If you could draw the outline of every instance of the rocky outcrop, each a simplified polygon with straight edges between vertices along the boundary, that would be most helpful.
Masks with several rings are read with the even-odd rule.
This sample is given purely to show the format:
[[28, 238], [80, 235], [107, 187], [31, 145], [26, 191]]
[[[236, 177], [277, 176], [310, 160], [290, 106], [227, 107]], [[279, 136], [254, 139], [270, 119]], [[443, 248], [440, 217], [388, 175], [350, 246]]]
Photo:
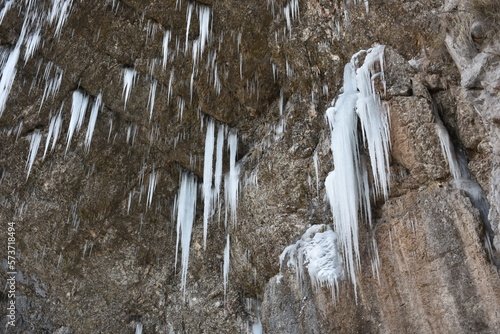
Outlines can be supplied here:
[[[36, 7], [41, 15], [41, 44], [24, 63], [26, 43], [22, 46], [15, 79], [0, 121], [0, 202], [1, 239], [6, 249], [8, 222], [15, 223], [16, 318], [14, 328], [4, 316], [0, 324], [9, 333], [132, 333], [140, 327], [146, 333], [242, 333], [262, 327], [264, 333], [500, 333], [500, 288], [498, 272], [500, 241], [500, 126], [498, 26], [483, 12], [462, 1], [271, 1], [267, 3], [227, 1], [60, 1], [35, 3], [6, 1], [0, 16], [0, 68], [4, 68], [20, 37], [24, 20]], [[280, 267], [280, 254], [313, 224], [333, 224], [323, 183], [332, 166], [329, 129], [323, 113], [341, 91], [343, 66], [353, 54], [376, 44], [385, 44], [385, 89], [378, 87], [384, 104], [389, 108], [391, 127], [390, 198], [372, 201], [373, 225], [361, 221], [359, 236], [361, 260], [356, 289], [347, 278], [340, 281], [334, 297], [328, 288], [313, 288], [307, 274], [298, 279], [294, 268]], [[227, 219], [223, 194], [209, 225], [207, 247], [203, 248], [203, 166], [206, 123], [211, 119], [224, 131], [238, 134], [239, 193], [236, 220]], [[176, 204], [181, 173], [192, 173], [200, 183], [185, 292], [181, 288], [180, 262], [176, 253]], [[89, 150], [85, 144], [91, 108], [66, 150], [73, 93], [76, 89], [88, 96], [91, 106], [101, 93], [102, 101]], [[482, 192], [476, 197], [467, 185], [455, 183], [440, 142], [439, 123], [445, 128], [468, 181], [479, 183]], [[62, 131], [54, 147], [43, 154], [52, 120], [61, 111]], [[223, 284], [224, 249], [228, 232], [231, 240], [229, 278], [226, 295]], [[123, 82], [126, 69], [135, 71], [136, 77], [125, 107]], [[38, 136], [42, 139], [28, 177], [26, 168], [31, 142]], [[72, 5], [59, 33], [50, 11], [61, 13], [65, 4]], [[2, 285], [10, 277], [6, 250], [2, 256]], [[7, 289], [0, 292], [0, 305], [5, 311], [11, 299]], [[50, 85], [62, 72], [60, 88], [47, 94]], [[225, 140], [223, 172], [230, 170]], [[170, 34], [168, 58], [163, 45], [167, 30]], [[151, 175], [156, 175], [156, 187], [150, 184]], [[208, 32], [203, 51], [200, 43]]]

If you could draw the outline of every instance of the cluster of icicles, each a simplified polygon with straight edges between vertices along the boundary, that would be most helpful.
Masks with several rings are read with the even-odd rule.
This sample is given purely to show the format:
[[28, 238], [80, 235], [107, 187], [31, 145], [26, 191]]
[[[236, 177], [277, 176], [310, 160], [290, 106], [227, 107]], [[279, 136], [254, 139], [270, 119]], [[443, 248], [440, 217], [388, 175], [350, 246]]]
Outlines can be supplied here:
[[[345, 276], [344, 265], [348, 276], [352, 282], [356, 292], [356, 272], [360, 265], [360, 257], [358, 241], [359, 214], [371, 224], [371, 214], [370, 199], [372, 195], [376, 197], [382, 196], [387, 200], [389, 184], [389, 121], [387, 108], [382, 104], [375, 86], [377, 82], [382, 82], [385, 91], [384, 68], [384, 46], [378, 46], [368, 50], [357, 52], [345, 66], [343, 91], [326, 111], [326, 116], [331, 132], [331, 148], [335, 168], [329, 174], [325, 182], [326, 191], [333, 217], [335, 233], [328, 226], [320, 225], [309, 228], [297, 243], [286, 248], [280, 258], [281, 264], [288, 257], [287, 265], [295, 267], [299, 280], [302, 280], [304, 267], [307, 267], [313, 287], [326, 286], [330, 288], [333, 296], [339, 280]], [[373, 185], [370, 185], [366, 158], [370, 161]], [[378, 270], [378, 256], [374, 256], [373, 269]], [[367, 152], [367, 158], [363, 154], [362, 145]], [[361, 136], [357, 133], [359, 124], [361, 129]], [[339, 247], [343, 256], [337, 256]]]
[[[223, 171], [223, 156], [225, 136], [228, 131], [225, 125], [219, 125], [217, 132], [217, 141], [215, 141], [215, 121], [210, 118], [208, 122], [206, 131], [202, 193], [204, 209], [203, 214], [203, 245], [206, 249], [209, 222], [213, 219], [214, 215], [221, 212], [221, 191]], [[179, 190], [175, 203], [177, 226], [176, 254], [177, 258], [180, 241], [181, 249], [181, 288], [185, 294], [192, 230], [196, 212], [198, 182], [196, 176], [192, 172], [182, 171]], [[224, 251], [223, 277], [224, 285], [224, 294], [226, 294], [229, 270], [230, 246], [229, 223], [235, 224], [238, 198], [240, 168], [236, 161], [238, 140], [235, 131], [230, 131], [227, 135], [227, 144], [229, 148], [229, 169], [224, 178], [224, 195], [225, 211], [224, 218], [226, 234], [226, 245]], [[215, 172], [213, 165], [215, 155]]]

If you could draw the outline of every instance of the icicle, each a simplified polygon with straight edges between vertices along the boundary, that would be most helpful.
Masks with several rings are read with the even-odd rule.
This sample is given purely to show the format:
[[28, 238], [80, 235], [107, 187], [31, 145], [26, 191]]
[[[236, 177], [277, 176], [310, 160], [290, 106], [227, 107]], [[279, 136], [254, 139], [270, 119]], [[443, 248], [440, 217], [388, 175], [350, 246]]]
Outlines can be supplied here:
[[214, 203], [214, 208], [217, 202], [218, 204], [219, 202], [220, 193], [222, 181], [223, 163], [223, 155], [224, 137], [226, 129], [225, 130], [225, 125], [219, 125], [218, 130], [217, 138], [216, 157], [215, 175], [214, 180], [214, 197], [213, 195]]
[[49, 76], [54, 63], [48, 62], [46, 66], [44, 76], [42, 77], [46, 80], [45, 86], [40, 105], [38, 112], [40, 112], [42, 107], [45, 100], [51, 96], [55, 96], [59, 90], [62, 80], [63, 70], [56, 66], [56, 73], [54, 77], [50, 79]]
[[173, 94], [173, 87], [174, 73], [174, 69], [172, 68], [170, 72], [169, 83], [168, 82], [167, 99], [167, 104], [170, 104], [170, 100]]
[[157, 80], [153, 79], [152, 79], [150, 87], [150, 89], [148, 101], [148, 105], [150, 110], [149, 117], [150, 121], [152, 118], [152, 116], [154, 107], [155, 99], [157, 84]]
[[[386, 199], [388, 195], [389, 167], [389, 123], [387, 113], [382, 106], [374, 87], [374, 79], [379, 78], [383, 79], [383, 58], [384, 46], [378, 46], [367, 51], [361, 51], [353, 56], [350, 63], [346, 64], [344, 71], [344, 91], [338, 98], [334, 107], [330, 107], [326, 112], [331, 132], [331, 149], [333, 154], [335, 170], [330, 172], [325, 182], [325, 186], [334, 220], [334, 226], [340, 240], [349, 276], [353, 284], [356, 293], [356, 267], [360, 265], [360, 258], [358, 242], [358, 214], [362, 212], [371, 224], [371, 212], [367, 169], [364, 162], [360, 156], [358, 144], [358, 118], [361, 124], [363, 139], [367, 146], [370, 157], [376, 197], [382, 194]], [[367, 54], [362, 67], [356, 68], [359, 61], [357, 56]], [[376, 64], [379, 64], [382, 72], [375, 73]]]
[[68, 150], [73, 136], [75, 130], [78, 134], [84, 119], [86, 110], [88, 105], [89, 99], [88, 95], [77, 90], [73, 92], [72, 98], [72, 102], [71, 117], [68, 130], [67, 139], [66, 154]]
[[229, 233], [227, 233], [226, 244], [224, 251], [223, 275], [224, 296], [224, 300], [226, 300], [227, 291], [228, 279], [229, 272], [230, 254], [230, 238]]
[[26, 162], [27, 173], [27, 178], [26, 176], [27, 180], [30, 174], [31, 170], [31, 169], [36, 157], [41, 140], [42, 136], [42, 135], [39, 130], [35, 130], [35, 131], [30, 137], [30, 145], [27, 163]]
[[85, 143], [85, 147], [87, 152], [89, 150], [94, 130], [98, 114], [100, 109], [101, 109], [102, 103], [102, 93], [100, 92], [94, 102], [92, 108], [90, 117], [86, 134]]
[[280, 116], [283, 116], [284, 97], [284, 93], [283, 89], [280, 90], [279, 107], [279, 112]]
[[286, 21], [287, 28], [289, 32], [290, 38], [291, 36], [291, 25], [292, 21], [293, 21], [299, 17], [299, 7], [298, 0], [291, 0], [283, 9]]
[[178, 106], [178, 116], [179, 120], [182, 120], [185, 106], [185, 101], [182, 97], [178, 97], [177, 101], [178, 103], [177, 108]]
[[165, 70], [168, 59], [169, 47], [169, 43], [171, 39], [171, 32], [170, 30], [166, 30], [164, 34], [163, 43], [163, 59], [162, 66]]
[[294, 267], [297, 274], [297, 280], [302, 287], [305, 267], [306, 267], [311, 281], [312, 286], [315, 291], [320, 287], [325, 286], [329, 288], [332, 294], [332, 298], [335, 299], [338, 282], [344, 278], [344, 273], [342, 257], [338, 249], [338, 239], [337, 235], [329, 226], [321, 224], [311, 226], [296, 243], [285, 248], [280, 257], [280, 268], [288, 257], [287, 267]]
[[9, 0], [4, 3], [4, 6], [0, 12], [0, 25], [2, 22], [4, 17], [7, 12], [12, 6], [14, 2], [14, 0]]
[[52, 7], [47, 21], [51, 24], [57, 20], [56, 28], [55, 29], [54, 36], [57, 37], [60, 35], [62, 28], [66, 21], [70, 13], [73, 0], [52, 0]]
[[150, 207], [152, 203], [153, 196], [156, 186], [158, 179], [158, 173], [159, 172], [155, 171], [155, 167], [153, 164], [153, 169], [149, 176], [149, 182], [147, 198], [146, 203], [146, 207]]
[[52, 117], [49, 126], [49, 130], [46, 141], [45, 149], [44, 151], [43, 158], [44, 160], [49, 146], [50, 140], [52, 137], [52, 144], [51, 151], [55, 150], [54, 149], [60, 133], [62, 125], [62, 105], [61, 108], [58, 114]]
[[199, 21], [199, 31], [200, 50], [200, 55], [204, 53], [205, 46], [210, 37], [210, 28], [211, 8], [203, 5], [199, 5], [198, 9]]
[[189, 46], [188, 40], [190, 27], [192, 14], [194, 8], [194, 4], [191, 2], [189, 2], [187, 8], [187, 14], [186, 12], [187, 20], [186, 33], [185, 48], [184, 53], [187, 53], [188, 49], [188, 44]]
[[318, 155], [316, 150], [313, 156], [313, 160], [315, 171], [316, 181], [316, 185], [317, 195], [319, 195], [319, 172]]
[[124, 68], [123, 71], [123, 90], [122, 95], [124, 98], [124, 111], [126, 108], [126, 106], [130, 93], [132, 87], [135, 82], [135, 80], [137, 72], [132, 68]]
[[205, 144], [204, 162], [203, 185], [204, 210], [203, 217], [203, 241], [204, 249], [206, 249], [206, 244], [208, 225], [212, 209], [212, 187], [213, 165], [213, 159], [215, 140], [215, 126], [214, 122], [212, 118], [210, 118], [207, 125]]
[[41, 38], [41, 28], [38, 28], [35, 32], [29, 35], [26, 41], [26, 48], [24, 56], [25, 64], [26, 64], [28, 60], [32, 57], [35, 51], [36, 51], [40, 44]]
[[1, 73], [0, 86], [0, 118], [5, 110], [6, 103], [12, 87], [13, 82], [15, 78], [17, 70], [16, 69], [20, 53], [20, 49], [21, 43], [18, 42], [14, 49], [10, 53], [8, 58], [2, 69]]
[[181, 242], [182, 251], [181, 262], [181, 287], [184, 296], [185, 294], [189, 255], [192, 227], [194, 221], [196, 209], [197, 185], [196, 177], [190, 173], [184, 172], [182, 173], [177, 202], [177, 228], [176, 251], [176, 259], [175, 263], [177, 263], [177, 259], [179, 244], [179, 239]]
[[226, 215], [226, 221], [229, 211], [232, 223], [236, 223], [237, 219], [236, 213], [237, 209], [238, 200], [239, 182], [239, 165], [236, 164], [237, 146], [237, 136], [235, 132], [231, 132], [228, 137], [228, 142], [230, 153], [230, 168], [229, 172], [225, 175], [225, 193]]
[[[379, 97], [375, 90], [375, 79], [380, 77], [385, 88], [383, 53], [385, 47], [379, 46], [367, 51], [363, 66], [358, 69], [356, 75], [356, 80], [360, 96], [358, 98], [356, 106], [356, 111], [361, 122], [365, 141], [368, 148], [375, 189], [375, 196], [378, 197], [381, 193], [386, 200], [388, 196], [389, 173], [388, 175], [389, 155], [389, 125], [388, 116], [386, 110], [382, 105]], [[375, 63], [380, 64], [380, 72], [375, 72]]]

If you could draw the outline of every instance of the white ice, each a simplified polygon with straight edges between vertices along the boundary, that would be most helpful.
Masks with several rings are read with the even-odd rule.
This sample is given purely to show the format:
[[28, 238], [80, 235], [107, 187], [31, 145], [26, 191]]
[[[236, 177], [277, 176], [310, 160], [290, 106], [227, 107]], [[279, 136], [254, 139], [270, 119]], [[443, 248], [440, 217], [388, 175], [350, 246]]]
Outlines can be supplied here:
[[224, 124], [219, 124], [217, 136], [216, 153], [216, 160], [214, 182], [214, 190], [213, 199], [214, 203], [213, 206], [215, 207], [219, 202], [221, 187], [222, 183], [223, 163], [223, 155], [224, 139], [226, 128]]
[[[366, 51], [361, 51], [354, 55], [344, 69], [344, 81], [343, 92], [338, 98], [334, 106], [327, 109], [326, 114], [331, 132], [331, 149], [333, 156], [335, 169], [326, 177], [325, 186], [333, 217], [335, 230], [338, 235], [347, 268], [347, 272], [356, 290], [356, 269], [360, 264], [360, 258], [358, 240], [358, 216], [360, 212], [371, 224], [370, 187], [366, 164], [360, 153], [359, 143], [364, 143], [368, 150], [372, 173], [375, 195], [387, 198], [389, 182], [389, 127], [388, 112], [380, 102], [378, 94], [375, 90], [375, 81], [380, 79], [385, 87], [385, 83], [383, 75], [383, 60], [384, 46], [378, 46]], [[358, 121], [361, 126], [362, 140], [358, 139]], [[359, 57], [363, 55], [367, 56], [361, 66]], [[377, 72], [378, 67], [381, 72]]]
[[50, 78], [50, 73], [53, 66], [53, 62], [48, 62], [46, 66], [44, 75], [43, 77], [45, 81], [45, 85], [44, 90], [40, 104], [39, 113], [41, 109], [45, 100], [51, 96], [54, 97], [57, 93], [59, 91], [62, 80], [63, 73], [62, 69], [56, 66], [55, 74], [53, 78]]
[[169, 45], [171, 38], [171, 32], [170, 30], [166, 30], [164, 34], [162, 49], [163, 51], [163, 57], [162, 66], [164, 70], [168, 61], [169, 49]]
[[26, 47], [24, 57], [25, 64], [33, 55], [40, 45], [41, 39], [41, 28], [38, 28], [37, 30], [28, 36], [25, 42], [26, 43]]
[[11, 90], [13, 82], [15, 78], [17, 70], [16, 67], [19, 57], [21, 44], [18, 42], [14, 49], [10, 53], [8, 58], [1, 71], [0, 88], [0, 118], [5, 110], [7, 100]]
[[327, 225], [312, 225], [296, 243], [286, 247], [280, 256], [280, 266], [282, 267], [285, 262], [288, 267], [294, 267], [296, 271], [298, 282], [302, 286], [306, 267], [314, 290], [324, 286], [329, 288], [334, 299], [336, 290], [338, 290], [338, 282], [344, 278], [344, 268], [341, 254], [338, 248], [338, 238], [336, 233]]
[[14, 4], [14, 0], [9, 0], [5, 2], [3, 7], [1, 11], [0, 12], [0, 25], [2, 22], [4, 17], [7, 12], [12, 6]]
[[42, 136], [42, 135], [39, 130], [35, 130], [30, 136], [30, 145], [27, 163], [26, 162], [27, 174], [27, 180], [29, 176], [30, 175], [31, 169], [36, 157], [41, 140]]
[[78, 90], [73, 92], [72, 99], [71, 117], [68, 130], [67, 137], [66, 154], [69, 148], [72, 138], [75, 132], [78, 133], [80, 129], [83, 122], [89, 101], [89, 96], [86, 94]]
[[99, 93], [94, 102], [92, 106], [91, 113], [87, 129], [85, 141], [85, 146], [87, 152], [89, 150], [92, 139], [95, 126], [98, 115], [99, 112], [102, 106], [102, 93]]
[[236, 223], [237, 219], [237, 215], [236, 214], [238, 201], [239, 183], [239, 176], [240, 168], [236, 161], [238, 140], [237, 139], [237, 134], [234, 132], [230, 132], [228, 136], [228, 143], [230, 154], [230, 168], [229, 172], [225, 175], [225, 187], [226, 223], [228, 218], [230, 215], [231, 222]]
[[215, 125], [214, 120], [210, 118], [207, 125], [206, 135], [205, 142], [204, 165], [203, 182], [203, 187], [202, 187], [204, 203], [203, 220], [203, 241], [204, 249], [206, 249], [206, 243], [208, 227], [209, 220], [212, 212], [213, 197], [212, 188], [213, 166], [213, 160], [215, 141]]
[[153, 169], [149, 176], [148, 192], [147, 197], [146, 203], [146, 207], [150, 207], [152, 203], [153, 197], [154, 192], [158, 181], [158, 173], [155, 169], [155, 167], [153, 164]]
[[151, 121], [154, 108], [155, 99], [157, 86], [157, 80], [153, 79], [151, 81], [149, 95], [148, 99], [149, 113], [149, 118]]
[[56, 37], [60, 35], [62, 28], [66, 21], [70, 13], [73, 0], [52, 0], [52, 7], [49, 14], [48, 19], [48, 23], [52, 24], [57, 21], [54, 34]]
[[60, 133], [62, 125], [62, 106], [61, 109], [58, 114], [52, 117], [50, 121], [48, 134], [47, 137], [43, 158], [44, 160], [50, 143], [51, 137], [52, 139], [52, 144], [51, 151], [55, 150], [54, 149]]
[[135, 80], [137, 72], [132, 68], [124, 68], [123, 71], [123, 88], [122, 95], [124, 98], [124, 110], [126, 109], [126, 105], [129, 97], [132, 86], [135, 84]]
[[177, 197], [177, 224], [176, 255], [176, 262], [177, 264], [177, 259], [179, 244], [179, 240], [181, 243], [182, 252], [181, 259], [181, 288], [184, 295], [185, 293], [187, 276], [192, 227], [194, 221], [196, 209], [197, 187], [196, 177], [192, 173], [183, 172], [181, 178], [178, 196]]
[[230, 237], [228, 232], [226, 239], [226, 245], [224, 251], [223, 275], [224, 296], [224, 300], [226, 298], [229, 273], [230, 255]]
[[450, 173], [452, 174], [454, 180], [462, 179], [462, 177], [459, 165], [455, 155], [454, 148], [450, 138], [448, 132], [440, 120], [436, 122], [437, 131], [443, 153], [448, 163], [450, 169]]

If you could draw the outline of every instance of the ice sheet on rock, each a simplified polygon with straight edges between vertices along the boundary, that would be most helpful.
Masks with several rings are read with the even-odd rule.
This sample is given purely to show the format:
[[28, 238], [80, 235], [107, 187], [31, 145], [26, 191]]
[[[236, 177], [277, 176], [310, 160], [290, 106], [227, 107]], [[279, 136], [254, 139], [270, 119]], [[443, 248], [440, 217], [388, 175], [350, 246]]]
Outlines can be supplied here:
[[329, 226], [321, 224], [311, 226], [296, 243], [285, 248], [280, 257], [280, 266], [282, 267], [285, 262], [288, 267], [294, 267], [296, 271], [299, 284], [302, 286], [306, 268], [314, 290], [324, 286], [329, 288], [334, 299], [338, 288], [338, 282], [344, 278], [344, 268], [341, 254], [338, 247], [337, 235]]
[[453, 179], [456, 180], [461, 179], [462, 177], [458, 162], [456, 158], [453, 145], [449, 136], [448, 132], [440, 120], [436, 122], [437, 131], [440, 142], [441, 148], [446, 160], [448, 163]]

